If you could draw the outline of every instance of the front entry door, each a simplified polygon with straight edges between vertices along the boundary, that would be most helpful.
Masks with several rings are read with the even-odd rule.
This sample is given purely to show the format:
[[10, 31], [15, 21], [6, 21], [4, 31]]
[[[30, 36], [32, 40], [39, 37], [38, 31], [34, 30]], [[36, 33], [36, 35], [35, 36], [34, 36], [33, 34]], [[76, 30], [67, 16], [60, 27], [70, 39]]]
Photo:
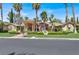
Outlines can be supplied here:
[[24, 32], [24, 26], [21, 26], [21, 32]]

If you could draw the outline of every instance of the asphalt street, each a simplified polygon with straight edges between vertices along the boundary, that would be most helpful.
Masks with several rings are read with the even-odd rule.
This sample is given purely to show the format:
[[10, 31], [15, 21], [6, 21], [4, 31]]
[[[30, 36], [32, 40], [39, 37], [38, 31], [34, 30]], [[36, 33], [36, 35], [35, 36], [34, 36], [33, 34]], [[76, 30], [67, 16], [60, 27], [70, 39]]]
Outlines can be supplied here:
[[21, 39], [23, 38], [19, 39], [9, 39], [5, 38], [7, 39], [0, 39], [0, 55], [5, 55], [12, 54], [12, 53], [16, 55], [79, 55], [79, 40], [45, 40], [39, 39], [41, 40], [37, 39]]

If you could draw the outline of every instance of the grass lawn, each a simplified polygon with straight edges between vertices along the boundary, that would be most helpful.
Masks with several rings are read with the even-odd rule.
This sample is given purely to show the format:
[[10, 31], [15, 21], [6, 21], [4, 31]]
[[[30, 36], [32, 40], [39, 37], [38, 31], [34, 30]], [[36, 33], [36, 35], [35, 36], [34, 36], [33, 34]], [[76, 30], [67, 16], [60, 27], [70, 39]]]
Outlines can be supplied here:
[[11, 37], [15, 35], [16, 35], [16, 34], [4, 33], [0, 33], [0, 37]]
[[28, 37], [34, 37], [32, 36], [37, 37], [43, 37], [56, 38], [79, 38], [79, 33], [75, 34], [73, 33], [63, 34], [59, 33], [57, 34], [58, 33], [54, 34], [56, 33], [53, 34], [48, 35], [50, 34], [47, 35], [43, 35], [39, 34], [40, 35], [33, 33], [35, 34], [28, 34]]

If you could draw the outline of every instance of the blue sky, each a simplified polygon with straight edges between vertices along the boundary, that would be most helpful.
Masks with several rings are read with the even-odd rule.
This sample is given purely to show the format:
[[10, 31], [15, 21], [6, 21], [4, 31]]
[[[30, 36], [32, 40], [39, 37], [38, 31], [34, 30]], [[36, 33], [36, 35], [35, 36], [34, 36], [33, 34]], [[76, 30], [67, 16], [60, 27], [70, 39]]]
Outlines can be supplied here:
[[[55, 17], [63, 21], [64, 21], [65, 15], [65, 7], [63, 3], [41, 3], [40, 8], [38, 12], [38, 17], [40, 17], [40, 13], [43, 11], [46, 11], [48, 16], [48, 17], [52, 14], [54, 14]], [[26, 16], [30, 18], [28, 19], [33, 19], [35, 16], [35, 10], [32, 9], [32, 4], [30, 3], [24, 3], [22, 4], [23, 8], [21, 11], [21, 15], [24, 16]], [[4, 21], [8, 21], [7, 16], [9, 12], [11, 9], [12, 7], [13, 9], [12, 5], [14, 4], [10, 3], [4, 3], [3, 6], [3, 14], [4, 18], [3, 16]], [[79, 4], [75, 3], [77, 4], [74, 4], [75, 9], [75, 13], [76, 17], [79, 17]], [[68, 9], [69, 15], [70, 18], [72, 15], [72, 11], [71, 4], [68, 4], [68, 7], [69, 11]], [[15, 10], [13, 10], [14, 12], [15, 14]]]

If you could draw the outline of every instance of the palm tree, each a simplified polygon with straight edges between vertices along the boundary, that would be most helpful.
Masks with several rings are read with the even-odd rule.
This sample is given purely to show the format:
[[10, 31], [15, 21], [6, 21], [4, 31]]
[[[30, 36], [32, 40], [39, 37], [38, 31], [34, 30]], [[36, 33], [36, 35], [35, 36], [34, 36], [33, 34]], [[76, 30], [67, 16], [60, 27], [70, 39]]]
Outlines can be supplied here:
[[16, 12], [18, 12], [19, 17], [20, 16], [20, 12], [22, 9], [22, 4], [20, 3], [14, 3], [13, 5], [13, 9], [14, 8]]
[[1, 14], [2, 26], [2, 32], [3, 30], [3, 12], [2, 3], [0, 3]]
[[[20, 11], [22, 10], [22, 4], [21, 3], [15, 3], [13, 4], [13, 7], [18, 14], [18, 16], [20, 21]], [[21, 24], [20, 24], [20, 31], [21, 31]], [[22, 22], [21, 22], [22, 23]]]
[[38, 11], [40, 7], [40, 4], [38, 3], [32, 3], [32, 6], [33, 8], [36, 12], [36, 20], [38, 20]]
[[2, 7], [2, 3], [0, 3], [0, 10]]
[[30, 19], [26, 16], [23, 18], [26, 20]]
[[68, 7], [67, 3], [65, 3], [66, 13], [66, 24], [68, 21]]
[[[67, 23], [69, 22], [68, 15], [68, 7], [67, 3], [65, 3], [66, 15], [65, 23], [66, 22]], [[68, 24], [67, 25], [68, 31], [69, 29]]]
[[44, 23], [47, 21], [47, 15], [46, 11], [43, 11], [40, 15]]
[[77, 33], [76, 28], [75, 16], [74, 4], [72, 2], [71, 4], [72, 8], [72, 12], [74, 21], [74, 33]]
[[50, 21], [52, 26], [51, 31], [53, 30], [53, 25], [54, 15], [52, 13], [51, 16], [49, 18]]
[[37, 22], [36, 18], [33, 18], [35, 26], [34, 30], [37, 31]]
[[[36, 12], [36, 22], [37, 24], [38, 16], [38, 11], [40, 7], [40, 4], [38, 3], [32, 3], [32, 6], [33, 8]], [[37, 31], [37, 25], [35, 23], [35, 28], [36, 30], [34, 31]]]
[[36, 18], [33, 18], [35, 25], [36, 23]]
[[46, 11], [43, 11], [40, 15], [44, 23], [44, 30], [46, 30], [45, 23], [47, 20], [47, 15]]
[[8, 20], [11, 22], [9, 23], [13, 23], [13, 19], [14, 15], [12, 8], [8, 15]]
[[54, 15], [52, 13], [51, 16], [49, 18], [50, 21], [53, 21]]

